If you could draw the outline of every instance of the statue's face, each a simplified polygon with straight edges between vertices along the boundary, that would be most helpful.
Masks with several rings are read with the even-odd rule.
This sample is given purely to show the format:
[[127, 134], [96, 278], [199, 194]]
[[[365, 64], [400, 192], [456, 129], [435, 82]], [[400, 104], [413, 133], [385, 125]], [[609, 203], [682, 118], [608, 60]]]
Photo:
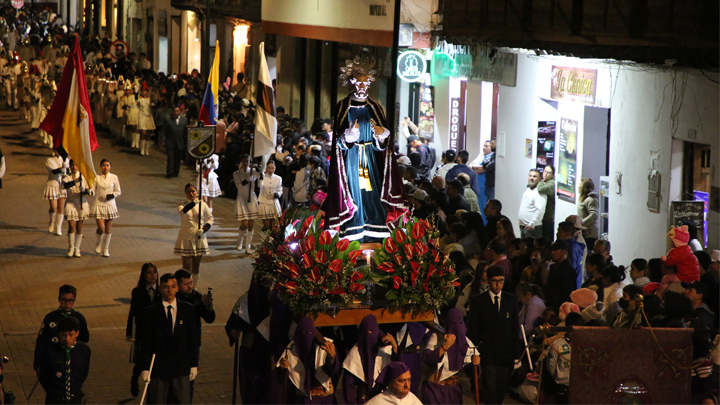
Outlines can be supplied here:
[[350, 83], [351, 82], [355, 88], [355, 92], [354, 94], [355, 98], [360, 99], [366, 99], [368, 95], [368, 90], [371, 83], [367, 75], [358, 75], [351, 79]]

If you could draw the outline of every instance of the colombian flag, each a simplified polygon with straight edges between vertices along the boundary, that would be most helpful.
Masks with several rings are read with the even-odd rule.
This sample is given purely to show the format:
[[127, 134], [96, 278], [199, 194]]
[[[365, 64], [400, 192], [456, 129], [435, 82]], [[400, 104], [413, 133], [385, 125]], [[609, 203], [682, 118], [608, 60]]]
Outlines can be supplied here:
[[84, 71], [82, 55], [77, 35], [70, 54], [65, 66], [56, 96], [46, 117], [40, 125], [40, 129], [44, 130], [53, 137], [53, 147], [64, 149], [74, 162], [90, 187], [93, 185], [96, 175], [92, 158], [92, 153], [98, 146], [91, 110]]
[[219, 41], [216, 42], [214, 61], [208, 79], [208, 84], [206, 87], [199, 115], [199, 121], [203, 121], [204, 125], [216, 125], [218, 114], [219, 82], [219, 55], [220, 57]]

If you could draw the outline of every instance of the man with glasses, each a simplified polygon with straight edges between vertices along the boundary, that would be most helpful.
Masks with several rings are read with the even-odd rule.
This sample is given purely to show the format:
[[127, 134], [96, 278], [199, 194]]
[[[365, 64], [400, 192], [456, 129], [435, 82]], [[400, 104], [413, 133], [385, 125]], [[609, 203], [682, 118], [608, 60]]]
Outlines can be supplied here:
[[59, 304], [59, 308], [49, 313], [44, 317], [36, 342], [34, 353], [34, 360], [33, 367], [36, 373], [40, 366], [40, 358], [43, 351], [46, 347], [59, 341], [57, 325], [60, 320], [66, 317], [72, 317], [78, 320], [79, 324], [79, 333], [76, 340], [86, 343], [89, 343], [89, 333], [86, 320], [82, 314], [74, 309], [74, 305], [76, 301], [77, 291], [74, 286], [66, 284], [60, 287], [58, 300]]
[[470, 298], [470, 311], [468, 315], [468, 336], [480, 349], [483, 391], [485, 404], [501, 404], [509, 385], [510, 378], [515, 362], [520, 356], [522, 346], [520, 340], [518, 304], [516, 296], [503, 290], [505, 279], [503, 269], [497, 266], [490, 266], [487, 271], [487, 278], [489, 282], [489, 288], [487, 292]]

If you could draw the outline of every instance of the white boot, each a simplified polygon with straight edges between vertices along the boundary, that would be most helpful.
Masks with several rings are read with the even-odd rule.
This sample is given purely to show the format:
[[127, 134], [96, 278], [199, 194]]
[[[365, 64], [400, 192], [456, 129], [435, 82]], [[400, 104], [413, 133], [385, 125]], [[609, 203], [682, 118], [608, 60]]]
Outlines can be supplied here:
[[103, 257], [109, 257], [109, 246], [112, 234], [105, 234], [105, 237], [103, 245]]
[[140, 134], [138, 133], [132, 133], [132, 141], [131, 148], [135, 149], [139, 148], [140, 143]]
[[105, 236], [104, 232], [100, 234], [96, 234], [97, 237], [96, 242], [95, 250], [96, 254], [100, 254], [102, 253], [102, 249], [104, 242]]
[[49, 214], [49, 224], [48, 231], [51, 233], [56, 233], [53, 231], [55, 231], [56, 213], [54, 212], [50, 213]]
[[141, 140], [140, 143], [140, 155], [144, 156], [145, 154], [145, 148], [146, 142], [145, 140]]
[[73, 257], [75, 249], [75, 234], [73, 233], [68, 233], [67, 238], [68, 236], [68, 243], [69, 249], [67, 255], [67, 257]]
[[77, 257], [81, 257], [81, 254], [80, 249], [83, 237], [83, 234], [77, 233], [75, 233], [75, 243], [74, 256]]
[[145, 155], [147, 156], [149, 155], [149, 151], [151, 146], [151, 142], [150, 140], [146, 140], [145, 143]]
[[62, 214], [57, 214], [56, 217], [55, 232], [56, 230], [55, 234], [59, 236], [62, 236], [62, 227], [64, 219], [64, 215]]
[[198, 274], [192, 273], [193, 281], [193, 286], [196, 291], [199, 290], [199, 286], [198, 288], [199, 282], [199, 272]]
[[243, 244], [247, 231], [245, 230], [240, 230], [238, 236], [237, 241], [236, 248], [238, 251], [242, 251], [243, 249]]
[[254, 248], [252, 246], [253, 242], [254, 230], [249, 230], [251, 231], [247, 231], [246, 241], [247, 249], [246, 247], [246, 252], [247, 254], [251, 254], [255, 252]]

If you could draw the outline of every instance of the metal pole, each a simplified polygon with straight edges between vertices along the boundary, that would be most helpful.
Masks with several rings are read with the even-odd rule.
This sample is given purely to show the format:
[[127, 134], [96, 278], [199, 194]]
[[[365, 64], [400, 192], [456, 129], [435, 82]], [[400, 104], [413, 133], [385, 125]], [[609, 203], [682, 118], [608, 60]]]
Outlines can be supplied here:
[[[204, 170], [203, 163], [204, 159], [198, 159], [198, 164], [200, 168], [198, 190], [198, 195], [199, 199], [198, 206], [198, 225], [199, 229], [202, 229], [202, 186], [204, 175]], [[202, 236], [197, 236], [198, 240], [202, 238]]]
[[395, 134], [397, 131], [397, 123], [395, 119], [396, 113], [397, 81], [397, 59], [399, 50], [398, 46], [399, 38], [399, 28], [401, 4], [402, 0], [395, 0], [393, 27], [393, 41], [391, 54], [392, 68], [387, 90], [387, 124], [391, 134]]
[[[142, 396], [140, 401], [140, 405], [143, 405], [145, 401], [146, 396], [149, 383], [145, 383]], [[156, 354], [154, 353], [151, 359], [151, 361], [148, 372], [148, 378], [152, 377], [151, 376], [154, 364], [154, 359], [155, 361]]]
[[237, 387], [238, 379], [239, 357], [239, 347], [240, 343], [239, 339], [235, 341], [234, 347], [235, 345], [234, 352], [234, 365], [233, 380], [232, 403], [233, 405], [237, 404]]

